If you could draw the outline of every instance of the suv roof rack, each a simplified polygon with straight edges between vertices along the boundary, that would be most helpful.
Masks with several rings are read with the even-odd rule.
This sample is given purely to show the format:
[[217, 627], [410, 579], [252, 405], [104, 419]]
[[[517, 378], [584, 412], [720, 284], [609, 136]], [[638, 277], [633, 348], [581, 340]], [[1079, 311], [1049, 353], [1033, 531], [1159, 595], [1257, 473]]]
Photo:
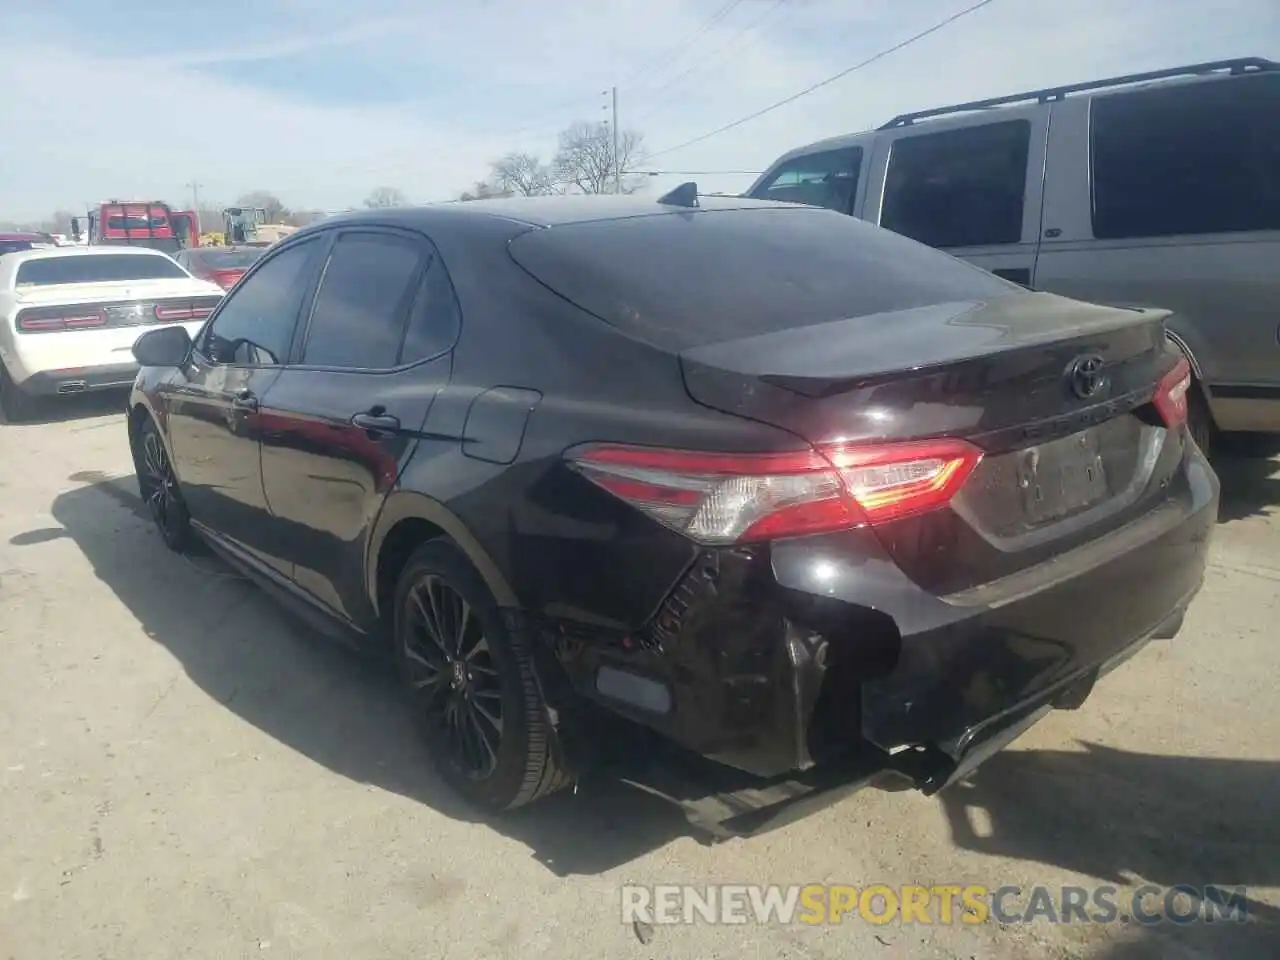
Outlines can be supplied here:
[[915, 121], [955, 113], [985, 109], [1032, 100], [1044, 103], [1060, 100], [1069, 94], [1156, 80], [1199, 75], [1228, 70], [1233, 76], [1245, 73], [1280, 70], [1280, 63], [1263, 58], [1251, 57], [1202, 63], [1036, 90], [898, 115], [876, 129], [885, 130], [912, 125]]

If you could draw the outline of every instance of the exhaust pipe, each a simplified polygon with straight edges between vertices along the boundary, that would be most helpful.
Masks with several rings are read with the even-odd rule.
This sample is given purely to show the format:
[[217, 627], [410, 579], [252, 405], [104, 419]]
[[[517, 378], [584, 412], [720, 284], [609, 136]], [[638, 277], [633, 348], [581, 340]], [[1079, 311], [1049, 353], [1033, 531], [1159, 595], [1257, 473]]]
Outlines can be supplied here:
[[75, 380], [71, 381], [66, 381], [58, 384], [56, 391], [58, 395], [72, 394], [84, 392], [88, 386], [87, 382], [83, 380]]

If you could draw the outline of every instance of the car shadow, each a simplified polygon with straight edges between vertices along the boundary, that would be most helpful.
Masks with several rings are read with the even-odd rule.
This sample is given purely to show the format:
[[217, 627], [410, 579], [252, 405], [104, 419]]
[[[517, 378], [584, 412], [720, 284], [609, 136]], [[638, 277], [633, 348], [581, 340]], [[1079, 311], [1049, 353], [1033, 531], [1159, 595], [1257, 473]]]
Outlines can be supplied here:
[[1215, 452], [1212, 463], [1221, 481], [1221, 497], [1218, 522], [1228, 522], [1255, 516], [1265, 516], [1280, 510], [1280, 461], [1274, 458], [1273, 444], [1262, 440], [1231, 438], [1233, 442], [1223, 444], [1221, 449]]
[[[263, 732], [337, 774], [421, 802], [456, 820], [481, 821], [437, 778], [387, 663], [322, 639], [289, 616], [276, 601], [205, 549], [179, 559], [165, 549], [154, 531], [133, 477], [107, 479], [80, 473], [85, 485], [56, 497], [51, 514], [150, 637], [174, 654], [191, 680], [209, 696]], [[570, 790], [486, 823], [528, 847], [537, 861], [559, 876], [598, 874], [641, 856], [681, 836], [697, 836], [677, 808], [622, 784], [615, 777], [594, 776]], [[40, 543], [60, 536], [57, 528], [24, 532], [9, 541], [16, 546]]]
[[[29, 412], [15, 426], [38, 426], [124, 413], [129, 390], [123, 389], [98, 390], [59, 397], [38, 397], [32, 402]], [[11, 425], [4, 413], [0, 411], [0, 425]]]
[[[1005, 751], [994, 756], [968, 778], [938, 795], [957, 847], [971, 852], [1038, 863], [1095, 878], [1103, 884], [1246, 888], [1247, 925], [1219, 917], [1214, 923], [1128, 925], [1094, 957], [1116, 960], [1163, 957], [1276, 956], [1280, 945], [1280, 908], [1249, 895], [1255, 889], [1280, 887], [1280, 769], [1276, 761], [1223, 759], [1151, 755], [1084, 742], [1080, 751]], [[1154, 911], [1159, 900], [1146, 902]]]

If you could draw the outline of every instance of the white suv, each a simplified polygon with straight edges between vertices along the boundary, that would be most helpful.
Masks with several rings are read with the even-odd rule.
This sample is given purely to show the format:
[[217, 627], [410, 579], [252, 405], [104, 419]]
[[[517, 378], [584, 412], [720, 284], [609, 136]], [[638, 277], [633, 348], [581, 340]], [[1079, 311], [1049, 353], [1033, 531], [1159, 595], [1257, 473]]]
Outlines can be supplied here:
[[158, 324], [181, 323], [194, 335], [224, 295], [221, 287], [194, 277], [166, 254], [142, 247], [92, 246], [30, 250], [0, 255], [0, 407], [11, 423], [27, 415], [33, 398], [129, 386], [138, 368], [130, 350], [140, 334]]

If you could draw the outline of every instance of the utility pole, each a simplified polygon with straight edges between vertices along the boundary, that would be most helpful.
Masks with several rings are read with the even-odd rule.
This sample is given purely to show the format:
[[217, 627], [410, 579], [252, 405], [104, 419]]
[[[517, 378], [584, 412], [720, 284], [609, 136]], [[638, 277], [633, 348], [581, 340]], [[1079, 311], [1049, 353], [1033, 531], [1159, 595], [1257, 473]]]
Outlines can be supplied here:
[[197, 182], [193, 181], [185, 185], [191, 190], [192, 198], [192, 209], [199, 211], [199, 190], [203, 185]]
[[619, 132], [617, 110], [617, 87], [613, 86], [611, 90], [612, 100], [612, 122], [614, 177], [615, 194], [620, 194], [621, 160], [619, 154]]

